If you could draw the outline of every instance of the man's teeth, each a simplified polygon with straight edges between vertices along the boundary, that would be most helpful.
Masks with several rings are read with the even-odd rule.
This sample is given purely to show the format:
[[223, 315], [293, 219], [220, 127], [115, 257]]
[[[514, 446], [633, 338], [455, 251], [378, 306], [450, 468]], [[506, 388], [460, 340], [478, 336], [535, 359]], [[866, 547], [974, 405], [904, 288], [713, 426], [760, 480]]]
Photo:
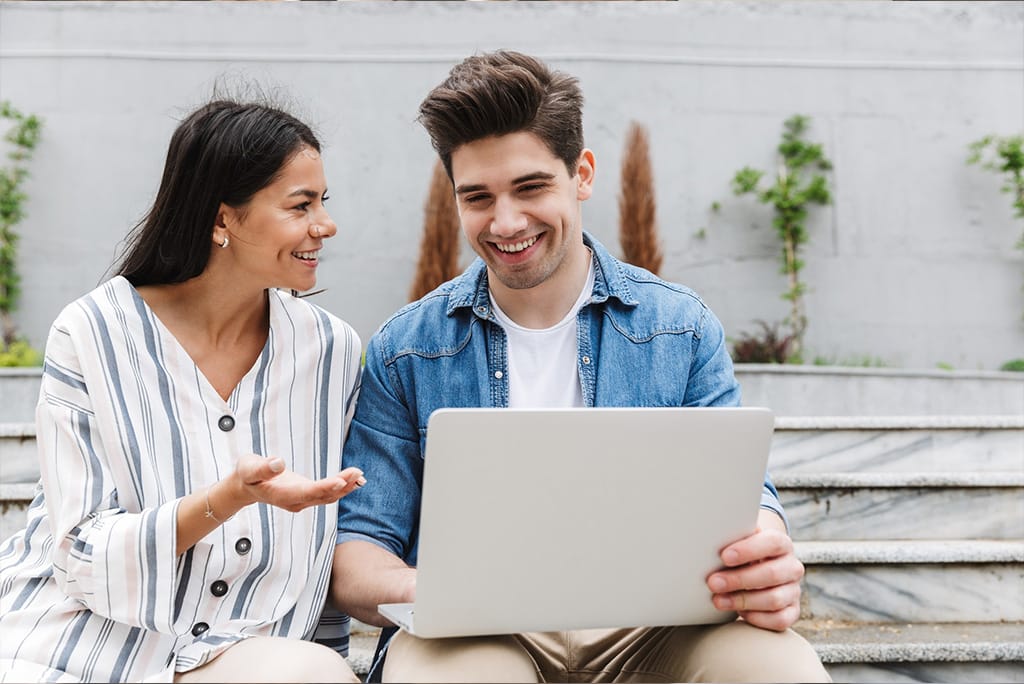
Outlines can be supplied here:
[[318, 256], [319, 250], [311, 250], [313, 251], [295, 252], [294, 251], [293, 255], [301, 259], [308, 260], [315, 260]]
[[524, 241], [507, 245], [505, 244], [495, 243], [498, 250], [507, 253], [515, 253], [523, 251], [533, 245], [538, 240], [537, 235]]

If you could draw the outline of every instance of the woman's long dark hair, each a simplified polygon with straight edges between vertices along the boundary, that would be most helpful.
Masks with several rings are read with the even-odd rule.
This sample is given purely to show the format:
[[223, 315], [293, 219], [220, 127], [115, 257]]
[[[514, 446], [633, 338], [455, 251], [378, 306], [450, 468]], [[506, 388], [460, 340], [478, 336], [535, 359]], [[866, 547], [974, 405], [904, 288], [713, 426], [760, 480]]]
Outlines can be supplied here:
[[309, 127], [291, 115], [273, 106], [216, 99], [195, 110], [177, 127], [172, 136], [159, 189], [152, 207], [129, 235], [117, 273], [127, 278], [134, 286], [183, 282], [202, 273], [209, 259], [212, 233], [220, 204], [243, 209], [255, 193], [273, 182], [286, 162], [304, 145], [320, 151], [320, 143]]

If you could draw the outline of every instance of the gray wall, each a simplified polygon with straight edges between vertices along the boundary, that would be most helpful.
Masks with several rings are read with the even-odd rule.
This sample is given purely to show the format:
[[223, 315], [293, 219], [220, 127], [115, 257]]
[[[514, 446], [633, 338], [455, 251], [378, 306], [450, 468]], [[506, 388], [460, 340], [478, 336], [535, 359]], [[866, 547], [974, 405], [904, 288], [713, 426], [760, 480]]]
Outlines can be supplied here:
[[179, 118], [207, 95], [219, 76], [245, 76], [286, 91], [323, 136], [332, 212], [341, 229], [322, 262], [319, 303], [350, 321], [365, 339], [389, 313], [404, 303], [418, 249], [423, 208], [434, 153], [415, 119], [417, 104], [454, 62], [475, 51], [506, 47], [531, 52], [580, 77], [586, 95], [585, 134], [599, 161], [596, 194], [584, 207], [585, 225], [617, 254], [617, 201], [622, 141], [631, 119], [647, 125], [652, 139], [660, 232], [666, 254], [662, 275], [697, 289], [736, 336], [758, 319], [779, 320], [787, 313], [769, 210], [751, 199], [731, 197], [728, 180], [743, 164], [771, 170], [783, 119], [798, 111], [812, 117], [812, 134], [835, 162], [835, 205], [812, 214], [807, 259], [808, 351], [843, 361], [870, 355], [894, 366], [932, 368], [940, 362], [967, 369], [989, 369], [1024, 353], [1024, 253], [1012, 247], [1022, 231], [996, 174], [965, 166], [966, 144], [988, 133], [1017, 134], [1024, 128], [1024, 5], [1017, 3], [705, 3], [0, 3], [0, 98], [45, 118], [44, 138], [32, 163], [27, 220], [20, 227], [24, 296], [17, 317], [23, 332], [39, 345], [59, 308], [102, 280], [119, 243], [153, 198], [170, 134]]

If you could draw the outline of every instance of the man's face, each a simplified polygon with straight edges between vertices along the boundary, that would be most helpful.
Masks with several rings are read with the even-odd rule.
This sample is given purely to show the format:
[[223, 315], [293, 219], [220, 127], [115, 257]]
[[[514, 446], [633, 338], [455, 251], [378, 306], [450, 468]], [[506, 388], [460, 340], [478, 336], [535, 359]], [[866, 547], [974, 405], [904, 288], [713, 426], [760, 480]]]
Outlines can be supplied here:
[[490, 276], [512, 291], [533, 288], [561, 275], [561, 270], [568, 267], [567, 256], [574, 250], [583, 250], [580, 202], [590, 197], [594, 170], [592, 153], [587, 149], [582, 153], [574, 176], [570, 176], [563, 161], [552, 154], [540, 139], [532, 133], [519, 132], [496, 137], [489, 137], [460, 146], [452, 154], [451, 165], [458, 209], [463, 230], [472, 247], [488, 266]]

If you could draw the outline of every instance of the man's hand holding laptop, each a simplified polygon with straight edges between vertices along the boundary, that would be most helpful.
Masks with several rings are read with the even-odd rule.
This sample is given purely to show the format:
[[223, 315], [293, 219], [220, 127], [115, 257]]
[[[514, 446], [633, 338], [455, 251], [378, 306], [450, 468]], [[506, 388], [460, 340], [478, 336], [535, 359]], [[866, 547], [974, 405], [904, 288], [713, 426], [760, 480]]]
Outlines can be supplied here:
[[724, 548], [720, 555], [726, 569], [714, 572], [708, 577], [707, 584], [712, 593], [715, 607], [724, 611], [735, 611], [746, 621], [758, 627], [775, 631], [784, 631], [798, 620], [800, 613], [800, 582], [804, 574], [804, 566], [795, 555], [792, 541], [786, 531], [783, 521], [772, 511], [762, 509], [758, 516], [758, 528], [755, 533]]

